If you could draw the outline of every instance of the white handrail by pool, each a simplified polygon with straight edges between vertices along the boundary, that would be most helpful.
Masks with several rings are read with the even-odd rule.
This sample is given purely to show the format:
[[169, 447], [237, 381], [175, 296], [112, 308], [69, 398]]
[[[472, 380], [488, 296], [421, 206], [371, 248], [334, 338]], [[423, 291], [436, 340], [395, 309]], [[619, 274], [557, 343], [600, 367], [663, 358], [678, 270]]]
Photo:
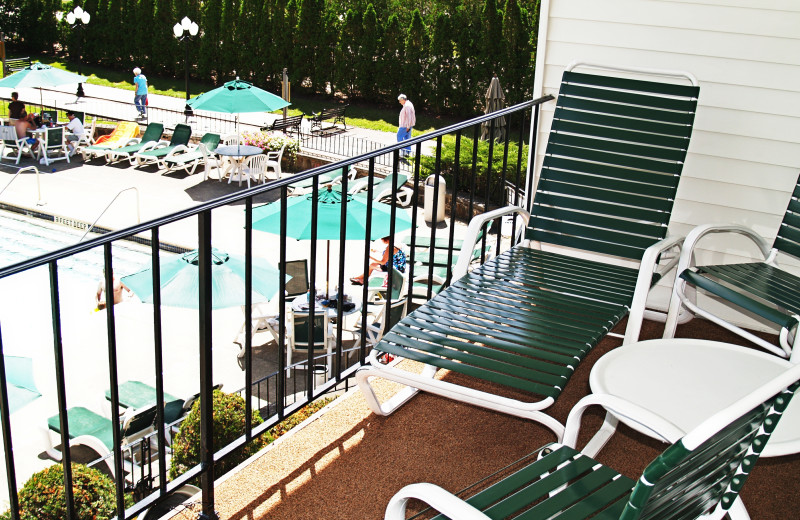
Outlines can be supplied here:
[[41, 197], [41, 189], [39, 175], [39, 171], [37, 167], [33, 166], [20, 168], [12, 178], [0, 192], [0, 196], [21, 173], [25, 171], [32, 170], [36, 173], [37, 190], [38, 199], [37, 202], [37, 206], [41, 206], [46, 204]]
[[100, 214], [94, 221], [86, 230], [84, 234], [81, 237], [78, 242], [81, 242], [86, 236], [94, 227], [99, 220], [111, 206], [122, 193], [129, 190], [134, 190], [136, 193], [136, 201], [137, 219], [137, 223], [141, 223], [140, 211], [139, 193], [137, 187], [129, 187], [119, 191], [115, 196], [108, 204]]

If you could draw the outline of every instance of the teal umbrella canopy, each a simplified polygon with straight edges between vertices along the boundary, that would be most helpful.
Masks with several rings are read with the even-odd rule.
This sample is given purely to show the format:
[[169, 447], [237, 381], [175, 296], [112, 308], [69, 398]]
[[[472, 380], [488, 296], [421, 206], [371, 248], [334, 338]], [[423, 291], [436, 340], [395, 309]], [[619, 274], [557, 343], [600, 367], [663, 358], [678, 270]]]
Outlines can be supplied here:
[[[335, 191], [329, 187], [320, 189], [318, 200], [318, 225], [317, 238], [321, 240], [339, 240], [342, 220], [342, 193]], [[289, 198], [287, 204], [287, 236], [300, 240], [306, 240], [312, 238], [311, 214], [314, 203], [312, 194]], [[345, 218], [346, 240], [364, 240], [366, 236], [367, 208], [367, 198], [347, 195], [347, 205]], [[276, 234], [280, 234], [280, 200], [253, 210], [253, 229]], [[370, 240], [381, 238], [390, 234], [391, 220], [391, 205], [373, 201], [371, 214], [372, 220]], [[396, 210], [395, 233], [412, 228], [410, 218], [405, 211]]]
[[10, 413], [13, 413], [26, 405], [41, 396], [41, 394], [36, 387], [33, 376], [33, 363], [31, 358], [16, 356], [4, 355], [4, 359], [6, 374], [9, 409]]
[[269, 112], [284, 108], [291, 104], [278, 96], [238, 79], [226, 83], [222, 86], [199, 95], [189, 100], [188, 104], [193, 109], [235, 114], [251, 112]]
[[87, 77], [44, 64], [36, 62], [15, 73], [0, 80], [0, 87], [15, 88], [30, 87], [34, 88], [53, 87], [71, 83], [80, 83], [86, 81]]
[[[199, 285], [198, 250], [193, 250], [161, 264], [161, 301], [163, 305], [188, 308], [197, 308], [198, 304]], [[212, 248], [212, 308], [216, 309], [244, 305], [245, 301], [245, 257], [234, 255]], [[269, 301], [279, 291], [279, 271], [273, 266], [261, 259], [254, 258], [252, 272], [252, 303]], [[144, 302], [153, 303], [152, 270], [149, 268], [121, 278], [122, 282], [127, 286]], [[287, 281], [292, 277], [286, 276]]]

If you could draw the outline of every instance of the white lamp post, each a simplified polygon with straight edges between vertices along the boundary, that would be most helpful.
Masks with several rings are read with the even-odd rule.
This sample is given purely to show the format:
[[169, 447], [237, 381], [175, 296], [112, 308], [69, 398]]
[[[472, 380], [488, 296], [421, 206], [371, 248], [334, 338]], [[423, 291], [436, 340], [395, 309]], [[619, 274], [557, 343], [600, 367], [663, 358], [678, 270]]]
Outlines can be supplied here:
[[[78, 74], [81, 74], [82, 54], [83, 32], [83, 27], [90, 22], [91, 16], [88, 12], [84, 11], [80, 6], [76, 6], [73, 10], [64, 16], [62, 12], [56, 12], [56, 18], [60, 21], [65, 18], [66, 22], [74, 29], [79, 29], [78, 48]], [[76, 94], [79, 98], [84, 96], [84, 92], [82, 87], [82, 83], [79, 83]]]
[[192, 115], [192, 108], [187, 104], [190, 97], [189, 86], [189, 68], [188, 63], [189, 59], [188, 42], [198, 34], [199, 30], [198, 24], [185, 16], [180, 23], [176, 23], [173, 27], [173, 32], [175, 37], [184, 44], [185, 54], [185, 90], [187, 103], [185, 107], [185, 114], [187, 118]]

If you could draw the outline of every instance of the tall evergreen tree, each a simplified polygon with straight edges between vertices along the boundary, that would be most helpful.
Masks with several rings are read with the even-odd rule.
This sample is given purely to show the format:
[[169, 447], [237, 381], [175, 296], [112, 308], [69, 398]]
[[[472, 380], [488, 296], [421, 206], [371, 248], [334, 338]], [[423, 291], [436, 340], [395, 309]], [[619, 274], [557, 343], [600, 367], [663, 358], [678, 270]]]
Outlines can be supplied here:
[[363, 98], [370, 101], [376, 101], [377, 90], [376, 85], [378, 73], [377, 61], [380, 54], [380, 28], [375, 9], [371, 2], [365, 10], [362, 23], [361, 38], [361, 52], [359, 58], [359, 63], [358, 90]]
[[441, 11], [435, 19], [431, 39], [429, 80], [432, 94], [428, 109], [438, 112], [444, 112], [450, 104], [454, 80], [453, 76], [454, 70], [452, 64], [454, 49], [452, 39], [452, 27], [450, 21], [450, 15]]
[[290, 71], [294, 80], [295, 87], [304, 87], [303, 83], [307, 82], [308, 87], [312, 90], [316, 89], [315, 81], [320, 53], [320, 41], [325, 41], [324, 10], [323, 0], [300, 0], [296, 33], [294, 60], [294, 72]]
[[202, 2], [200, 27], [203, 33], [200, 46], [201, 51], [199, 56], [198, 71], [198, 75], [213, 80], [215, 84], [220, 84], [220, 76], [219, 72], [221, 60], [221, 41], [222, 37], [221, 24], [222, 0], [206, 0]]
[[154, 21], [150, 27], [150, 39], [157, 46], [150, 57], [151, 67], [151, 73], [175, 75], [179, 56], [183, 56], [183, 52], [179, 52], [178, 43], [173, 34], [173, 25], [179, 21], [175, 14], [171, 0], [156, 0]]
[[364, 73], [360, 68], [362, 20], [361, 14], [357, 10], [349, 9], [346, 14], [342, 23], [341, 30], [336, 33], [339, 37], [334, 57], [335, 67], [334, 88], [342, 92], [350, 98], [356, 89], [356, 82], [359, 77], [363, 77]]
[[405, 52], [404, 69], [402, 88], [411, 98], [417, 100], [417, 105], [422, 105], [428, 98], [427, 70], [428, 66], [428, 52], [430, 39], [425, 25], [419, 10], [415, 9], [412, 14], [411, 22], [406, 33], [405, 44]]
[[503, 48], [504, 44], [503, 40], [502, 13], [498, 10], [496, 0], [485, 0], [481, 17], [481, 25], [482, 23], [480, 58], [481, 65], [478, 71], [480, 75], [479, 84], [488, 86], [490, 80], [493, 73], [501, 73], [500, 66], [504, 56]]
[[526, 12], [521, 8], [516, 0], [507, 0], [505, 5], [503, 27], [503, 38], [505, 45], [504, 69], [501, 84], [507, 93], [506, 100], [508, 104], [516, 104], [529, 97], [533, 84], [528, 82], [533, 78], [533, 59], [529, 31], [525, 24], [528, 17]]
[[383, 49], [383, 54], [379, 63], [379, 68], [382, 72], [379, 77], [380, 90], [385, 102], [393, 101], [400, 92], [403, 75], [404, 45], [404, 39], [406, 31], [402, 28], [399, 16], [394, 11], [388, 18], [384, 32], [382, 51]]

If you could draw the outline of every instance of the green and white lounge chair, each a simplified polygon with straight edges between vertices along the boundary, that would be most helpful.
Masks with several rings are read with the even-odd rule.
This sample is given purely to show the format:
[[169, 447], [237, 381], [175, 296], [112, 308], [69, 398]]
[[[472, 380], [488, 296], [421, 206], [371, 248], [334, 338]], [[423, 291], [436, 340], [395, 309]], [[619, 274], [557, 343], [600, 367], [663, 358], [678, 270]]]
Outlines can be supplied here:
[[[327, 173], [323, 173], [318, 176], [318, 186], [321, 191], [325, 185], [340, 186], [345, 169], [338, 169]], [[289, 187], [289, 195], [294, 196], [312, 193], [313, 187], [313, 178], [303, 180], [293, 183]], [[347, 172], [348, 180], [354, 180], [357, 173], [356, 169], [351, 165]]]
[[132, 155], [142, 150], [155, 145], [160, 142], [164, 128], [163, 124], [159, 123], [149, 123], [144, 133], [141, 138], [135, 138], [130, 140], [126, 146], [112, 149], [106, 151], [106, 159], [107, 163], [112, 163], [119, 160], [128, 159], [130, 160]]
[[163, 141], [150, 145], [142, 147], [140, 151], [134, 153], [130, 160], [131, 165], [142, 166], [150, 164], [156, 164], [173, 150], [180, 146], [187, 146], [191, 137], [191, 127], [184, 124], [178, 124], [173, 131], [171, 138], [169, 142]]
[[[69, 436], [69, 446], [84, 445], [95, 451], [100, 458], [110, 454], [114, 452], [113, 425], [111, 420], [84, 407], [79, 406], [67, 409], [67, 416]], [[156, 406], [152, 405], [127, 414], [121, 422], [121, 431], [122, 447], [128, 451], [127, 458], [128, 462], [133, 459], [131, 445], [137, 443], [140, 439], [154, 430], [154, 422], [156, 415]], [[48, 429], [61, 437], [61, 427], [59, 415], [55, 415], [47, 420]], [[57, 461], [61, 461], [62, 453], [56, 449], [52, 436], [48, 434], [50, 442], [50, 448], [46, 450], [47, 455]], [[113, 457], [104, 459], [113, 475], [115, 471]], [[128, 463], [129, 472], [131, 467]]]
[[[738, 224], [719, 225], [711, 224], [699, 226], [689, 233], [678, 264], [679, 277], [674, 286], [664, 337], [673, 337], [681, 310], [685, 309], [716, 323], [774, 354], [787, 358], [796, 363], [800, 361], [800, 328], [800, 278], [779, 267], [778, 262], [779, 256], [795, 261], [800, 258], [800, 178], [798, 178], [787, 208], [772, 245], [750, 228]], [[722, 265], [695, 265], [695, 250], [702, 238], [721, 233], [741, 235], [752, 241], [764, 257], [764, 261]], [[765, 340], [723, 318], [708, 308], [698, 305], [696, 293], [687, 291], [687, 286], [710, 293], [737, 309], [747, 311], [763, 318], [780, 329], [778, 345]]]
[[184, 169], [190, 176], [194, 173], [198, 165], [203, 164], [205, 167], [204, 179], [208, 179], [208, 162], [212, 160], [216, 162], [219, 171], [220, 165], [216, 160], [216, 156], [214, 152], [220, 143], [220, 138], [219, 134], [211, 133], [206, 133], [201, 139], [197, 146], [191, 149], [186, 145], [179, 145], [175, 147], [165, 156], [157, 161], [159, 169], [163, 169], [169, 171], [173, 169]]
[[421, 499], [442, 514], [435, 519], [449, 518], [461, 520], [537, 519], [617, 519], [622, 520], [667, 519], [721, 519], [727, 514], [733, 520], [750, 519], [739, 495], [740, 491], [797, 389], [800, 376], [800, 366], [794, 366], [775, 379], [707, 419], [685, 436], [670, 423], [625, 401], [613, 403], [622, 411], [647, 418], [647, 426], [673, 443], [648, 466], [638, 480], [631, 479], [575, 450], [574, 445], [582, 412], [581, 403], [569, 414], [564, 444], [551, 444], [533, 455], [532, 462], [526, 460], [521, 469], [509, 468], [511, 474], [493, 482], [482, 482], [484, 489], [466, 500], [433, 484], [425, 483], [412, 484], [401, 489], [390, 501], [386, 510], [385, 520], [405, 520], [408, 498]]
[[[582, 358], [630, 312], [624, 342], [638, 339], [649, 289], [677, 262], [675, 251], [681, 244], [681, 238], [666, 238], [669, 220], [691, 133], [699, 90], [692, 75], [662, 72], [687, 85], [575, 72], [572, 66], [565, 71], [531, 214], [521, 208], [507, 207], [480, 215], [470, 222], [451, 285], [405, 318], [389, 332], [370, 354], [370, 363], [355, 374], [373, 412], [386, 416], [421, 390], [546, 424], [561, 440], [563, 425], [542, 411], [555, 402]], [[527, 227], [524, 241], [467, 274], [477, 236], [488, 222], [508, 214], [519, 214]], [[479, 390], [434, 378], [439, 367], [523, 392], [512, 398], [491, 390]], [[387, 403], [379, 402], [368, 381], [375, 376], [408, 385]], [[385, 353], [426, 364], [421, 375], [381, 363], [378, 357]]]
[[[405, 185], [408, 180], [408, 175], [399, 172], [395, 181], [395, 173], [389, 173], [386, 177], [381, 180], [374, 180], [373, 189], [373, 200], [387, 202], [391, 203], [394, 183], [397, 182], [397, 190], [395, 199], [397, 203], [404, 207], [409, 205], [413, 194], [413, 190]], [[349, 190], [349, 194], [363, 193], [368, 195], [369, 183], [369, 178], [363, 178], [357, 180]]]

